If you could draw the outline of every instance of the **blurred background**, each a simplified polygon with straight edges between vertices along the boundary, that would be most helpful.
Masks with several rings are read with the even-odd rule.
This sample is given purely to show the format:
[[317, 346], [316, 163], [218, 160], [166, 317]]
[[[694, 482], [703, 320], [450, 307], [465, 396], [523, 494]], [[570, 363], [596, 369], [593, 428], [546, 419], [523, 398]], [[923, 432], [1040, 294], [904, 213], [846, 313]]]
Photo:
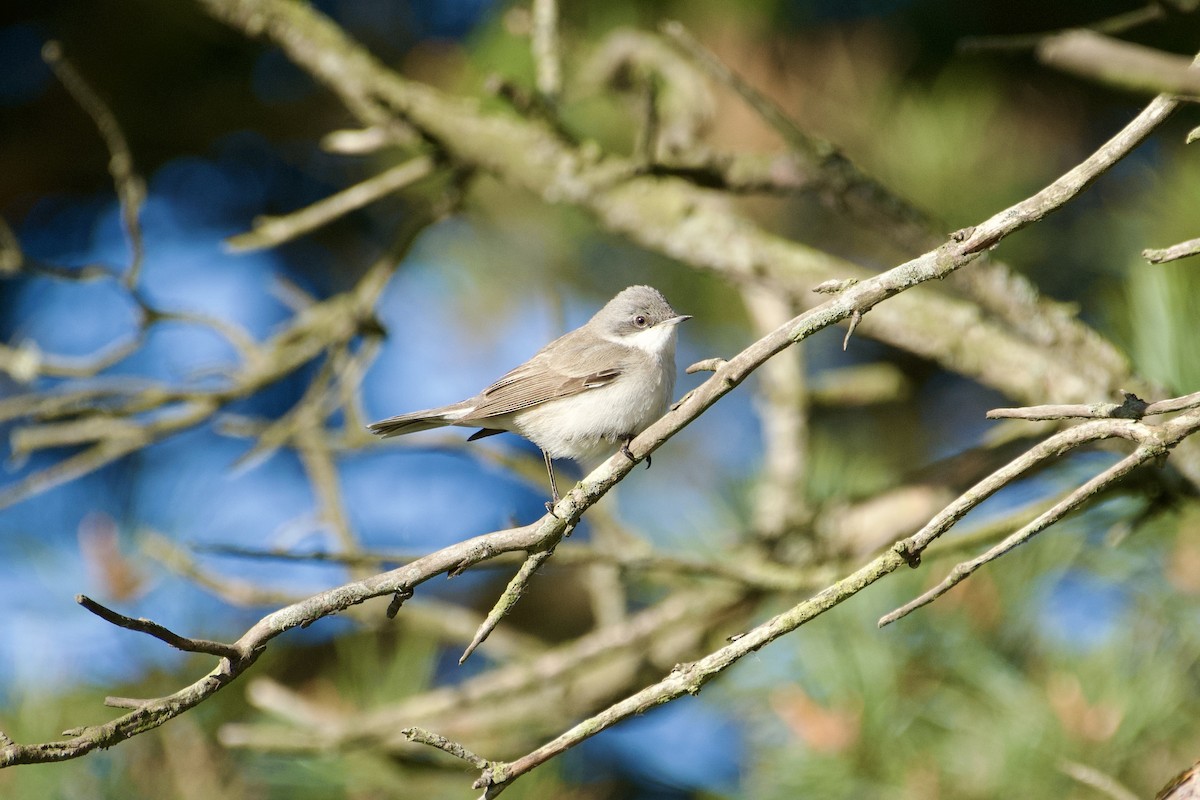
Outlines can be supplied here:
[[[1199, 756], [1200, 507], [1147, 479], [1073, 517], [903, 624], [878, 632], [874, 620], [945, 572], [948, 560], [888, 580], [737, 666], [703, 691], [609, 730], [513, 786], [510, 796], [604, 798], [1101, 797], [1088, 767], [1146, 797]], [[338, 155], [320, 147], [326, 133], [356, 125], [347, 109], [272, 46], [247, 40], [186, 2], [7, 3], [0, 16], [0, 212], [30, 264], [0, 281], [0, 339], [16, 352], [51, 354], [71, 366], [136, 340], [129, 356], [100, 371], [96, 384], [216, 386], [239, 365], [239, 349], [210, 326], [168, 320], [140, 333], [139, 304], [118, 278], [132, 259], [101, 136], [39, 55], [51, 39], [116, 115], [147, 190], [139, 297], [150, 307], [223, 319], [264, 341], [302, 308], [353, 288], [422, 209], [421, 189], [391, 196], [277, 248], [234, 254], [223, 241], [248, 230], [256, 216], [289, 213], [397, 164], [394, 154]], [[209, 670], [210, 663], [102, 622], [73, 603], [77, 592], [192, 636], [232, 640], [272, 608], [363, 574], [361, 565], [251, 557], [221, 549], [418, 554], [541, 515], [545, 492], [536, 449], [511, 435], [470, 445], [453, 432], [378, 446], [347, 433], [329, 453], [344, 519], [332, 520], [313, 482], [313, 461], [297, 448], [257, 449], [253, 435], [292, 410], [327, 366], [319, 358], [229, 403], [218, 416], [23, 500], [10, 491], [80, 448], [17, 452], [7, 437], [23, 421], [5, 416], [0, 556], [0, 729], [18, 741], [49, 741], [63, 729], [115, 717], [102, 697], [167, 694]], [[587, 83], [586, 60], [611, 33], [677, 19], [736, 71], [873, 175], [956, 230], [1025, 197], [1077, 163], [1140, 110], [1146, 101], [1041, 68], [1026, 50], [962, 53], [964, 39], [1080, 26], [1138, 6], [1116, 2], [643, 2], [563, 3], [567, 127], [617, 154], [633, 149], [630, 104]], [[452, 212], [420, 231], [374, 306], [385, 337], [354, 337], [342, 355], [366, 367], [359, 389], [364, 421], [466, 398], [633, 283], [652, 283], [693, 320], [681, 329], [679, 394], [700, 383], [683, 365], [737, 352], [758, 337], [736, 288], [604, 231], [589, 217], [481, 177]], [[1200, 119], [1192, 105], [1064, 211], [1005, 241], [1001, 255], [1048, 296], [1072, 306], [1170, 397], [1200, 388], [1200, 275], [1194, 260], [1149, 267], [1139, 253], [1198, 235], [1200, 151], [1183, 140]], [[0, 771], [4, 797], [472, 797], [470, 772], [431, 756], [369, 748], [268, 747], [247, 732], [288, 725], [276, 706], [236, 685], [160, 730], [73, 762]], [[896, 349], [857, 336], [844, 353], [840, 329], [805, 342], [802, 365], [812, 387], [835, 386], [848, 368], [878, 367], [886, 388], [866, 402], [812, 400], [805, 485], [793, 488], [816, 510], [853, 502], [904, 483], [987, 440], [986, 409], [1009, 404], [1003, 396]], [[668, 554], [721, 560], [747, 538], [763, 456], [760, 384], [754, 379], [720, 401], [605, 499], [575, 540], [620, 547], [619, 530]], [[455, 664], [462, 645], [435, 625], [392, 624], [375, 605], [352, 619], [328, 620], [280, 638], [253, 671], [322, 710], [362, 711], [480, 676], [507, 657], [484, 646], [464, 668]], [[478, 0], [323, 0], [313, 4], [400, 74], [453, 93], [484, 97], [494, 75], [528, 88], [533, 82], [526, 5]], [[878, 270], [905, 258], [812, 197], [743, 198], [737, 208], [766, 228]], [[504, 627], [547, 646], [582, 635], [599, 617], [574, 567], [549, 568]], [[968, 530], [1074, 486], [1115, 458], [1110, 450], [1078, 454], [1003, 493], [968, 521]], [[488, 609], [511, 571], [487, 569], [422, 586], [412, 606], [435, 618]], [[733, 92], [714, 86], [711, 143], [720, 150], [778, 152], [784, 144]], [[1183, 55], [1200, 44], [1200, 16], [1173, 8], [1123, 37]], [[14, 368], [0, 375], [0, 403], [77, 386], [69, 369], [30, 379]], [[515, 757], [565, 728], [547, 725], [478, 745], [486, 758]], [[647, 607], [678, 586], [633, 575], [632, 607]], [[757, 621], [803, 598], [773, 593], [741, 620]], [[324, 420], [332, 431], [352, 427], [340, 409]], [[646, 669], [629, 692], [663, 674]]]

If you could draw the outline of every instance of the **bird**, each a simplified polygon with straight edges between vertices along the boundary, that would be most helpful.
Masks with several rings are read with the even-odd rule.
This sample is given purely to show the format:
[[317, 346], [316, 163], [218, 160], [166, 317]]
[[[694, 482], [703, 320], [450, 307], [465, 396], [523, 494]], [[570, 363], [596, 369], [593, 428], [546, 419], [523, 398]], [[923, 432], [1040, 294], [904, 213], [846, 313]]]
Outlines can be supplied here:
[[473, 397], [449, 405], [397, 415], [370, 424], [367, 429], [383, 439], [448, 426], [476, 427], [468, 442], [508, 431], [526, 438], [541, 450], [549, 479], [552, 501], [546, 505], [550, 511], [560, 500], [554, 474], [553, 459], [573, 459], [585, 467], [611, 455], [618, 449], [632, 460], [629, 442], [665, 413], [672, 396], [676, 376], [675, 359], [677, 325], [692, 316], [677, 313], [659, 290], [642, 284], [623, 289], [582, 325], [551, 342]]

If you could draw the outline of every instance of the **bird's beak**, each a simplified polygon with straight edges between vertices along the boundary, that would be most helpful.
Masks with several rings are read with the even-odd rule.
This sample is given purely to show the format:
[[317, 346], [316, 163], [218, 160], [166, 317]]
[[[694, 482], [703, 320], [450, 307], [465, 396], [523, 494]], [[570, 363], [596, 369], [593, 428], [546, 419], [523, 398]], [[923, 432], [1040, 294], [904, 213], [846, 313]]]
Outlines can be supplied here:
[[691, 319], [693, 315], [679, 315], [664, 321], [669, 325], [674, 325]]

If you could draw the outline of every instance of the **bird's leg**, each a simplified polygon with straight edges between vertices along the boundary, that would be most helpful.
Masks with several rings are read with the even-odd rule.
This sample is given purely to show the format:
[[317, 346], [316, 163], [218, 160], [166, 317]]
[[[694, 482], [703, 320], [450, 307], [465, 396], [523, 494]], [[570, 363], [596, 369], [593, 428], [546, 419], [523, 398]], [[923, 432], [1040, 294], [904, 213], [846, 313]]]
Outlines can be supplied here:
[[[636, 460], [629, 447], [629, 446], [635, 435], [627, 435], [623, 440], [620, 450], [621, 454], [627, 457], [631, 462], [635, 462]], [[652, 459], [650, 455], [647, 455], [645, 459], [647, 469], [650, 468]]]
[[546, 503], [547, 511], [553, 513], [553, 509], [557, 504], [560, 499], [556, 483], [551, 457], [544, 451], [542, 452], [549, 479], [552, 496], [552, 500]]

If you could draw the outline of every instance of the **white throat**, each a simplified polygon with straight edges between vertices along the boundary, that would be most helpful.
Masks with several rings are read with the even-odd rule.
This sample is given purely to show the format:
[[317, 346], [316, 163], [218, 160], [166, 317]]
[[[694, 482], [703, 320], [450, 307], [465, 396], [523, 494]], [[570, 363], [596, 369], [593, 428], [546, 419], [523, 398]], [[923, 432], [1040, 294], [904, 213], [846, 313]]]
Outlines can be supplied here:
[[674, 350], [676, 330], [676, 324], [661, 324], [623, 336], [605, 336], [607, 340], [614, 343], [637, 348], [651, 356], [658, 358]]

